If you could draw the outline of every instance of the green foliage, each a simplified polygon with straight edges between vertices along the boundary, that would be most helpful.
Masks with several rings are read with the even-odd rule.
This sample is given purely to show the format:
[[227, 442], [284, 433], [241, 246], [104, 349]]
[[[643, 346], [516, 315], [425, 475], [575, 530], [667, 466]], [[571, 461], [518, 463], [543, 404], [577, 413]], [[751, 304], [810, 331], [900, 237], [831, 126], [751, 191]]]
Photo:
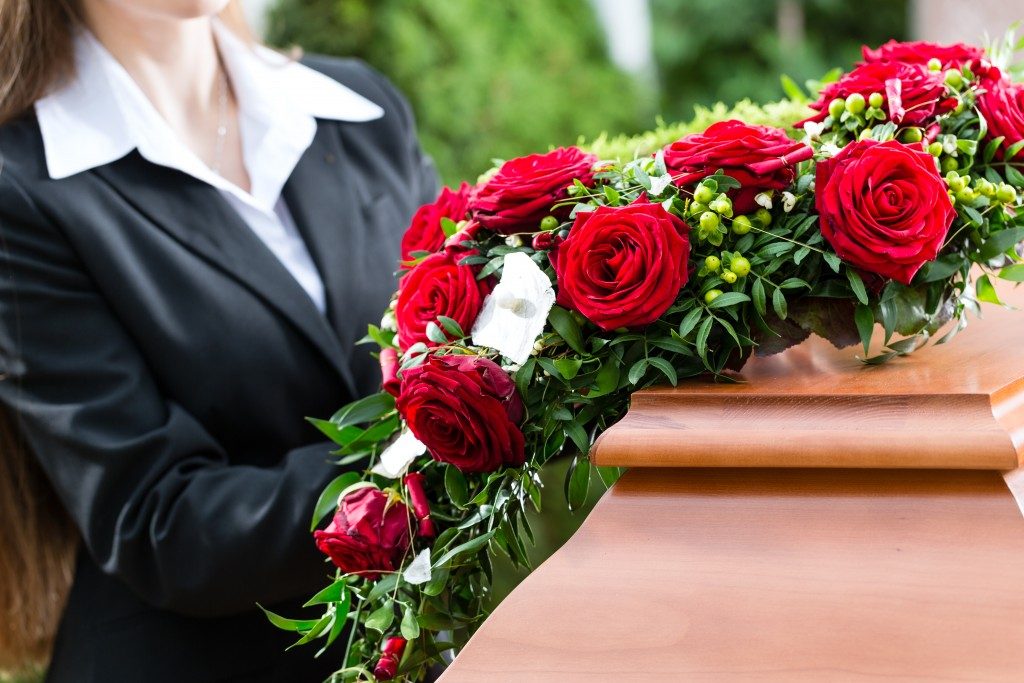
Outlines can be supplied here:
[[282, 46], [298, 45], [310, 52], [360, 57], [387, 75], [408, 97], [418, 117], [421, 140], [448, 182], [474, 177], [495, 158], [509, 158], [574, 141], [580, 133], [592, 138], [603, 131], [636, 132], [653, 116], [653, 96], [610, 65], [601, 33], [589, 4], [572, 0], [520, 0], [510, 3], [464, 0], [426, 3], [407, 0], [281, 0], [270, 14], [268, 36], [270, 43]]

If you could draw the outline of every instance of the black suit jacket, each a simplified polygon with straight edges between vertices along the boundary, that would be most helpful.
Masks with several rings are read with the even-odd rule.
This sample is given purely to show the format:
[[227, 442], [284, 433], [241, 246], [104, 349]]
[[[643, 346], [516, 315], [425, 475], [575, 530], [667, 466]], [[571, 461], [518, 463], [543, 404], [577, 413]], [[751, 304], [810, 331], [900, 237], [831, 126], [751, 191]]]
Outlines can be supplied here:
[[148, 163], [136, 152], [102, 167], [60, 180], [48, 178], [37, 121], [32, 114], [0, 128], [0, 358], [0, 401], [18, 415], [21, 430], [81, 532], [84, 546], [48, 680], [78, 683], [248, 681], [316, 681], [339, 666], [337, 649], [314, 663], [313, 648], [282, 654], [293, 638], [272, 628], [254, 603], [294, 612], [296, 599], [322, 587], [330, 570], [314, 547], [308, 529], [313, 505], [322, 487], [339, 472], [327, 462], [330, 446], [302, 417], [328, 416], [345, 402], [376, 389], [380, 371], [368, 352], [352, 345], [379, 316], [394, 288], [399, 239], [418, 203], [431, 200], [437, 185], [432, 166], [419, 149], [408, 105], [382, 77], [356, 61], [310, 58], [307, 63], [384, 107], [380, 120], [356, 123], [318, 121], [317, 135], [284, 188], [285, 198], [325, 283], [328, 313], [322, 316], [302, 288], [216, 190], [182, 173]]

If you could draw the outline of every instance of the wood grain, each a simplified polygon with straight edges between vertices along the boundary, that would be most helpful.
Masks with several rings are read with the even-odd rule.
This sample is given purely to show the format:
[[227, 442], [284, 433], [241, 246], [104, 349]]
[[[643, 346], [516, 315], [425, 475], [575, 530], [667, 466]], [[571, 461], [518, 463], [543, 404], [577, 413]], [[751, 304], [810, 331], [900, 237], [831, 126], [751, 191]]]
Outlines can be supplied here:
[[[1012, 469], [1024, 459], [1024, 312], [986, 306], [983, 319], [975, 319], [951, 344], [929, 347], [881, 366], [865, 366], [857, 360], [858, 348], [839, 350], [816, 336], [800, 346], [773, 357], [753, 359], [741, 372], [742, 383], [730, 384], [691, 380], [674, 387], [658, 387], [635, 393], [627, 416], [603, 434], [590, 454], [596, 464], [629, 467], [845, 467]], [[1005, 288], [1004, 299], [1024, 308], [1024, 288]]]
[[999, 473], [989, 471], [786, 469], [645, 469], [632, 470], [602, 499], [575, 536], [495, 610], [441, 680], [445, 683], [620, 681], [1024, 681], [1024, 521]]

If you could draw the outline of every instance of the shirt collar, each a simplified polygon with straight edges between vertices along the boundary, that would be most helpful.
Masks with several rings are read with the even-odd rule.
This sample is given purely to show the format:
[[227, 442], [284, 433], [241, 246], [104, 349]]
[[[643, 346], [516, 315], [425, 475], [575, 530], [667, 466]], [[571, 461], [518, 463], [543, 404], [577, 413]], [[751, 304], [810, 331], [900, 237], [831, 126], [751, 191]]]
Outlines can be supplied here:
[[[87, 30], [79, 31], [75, 39], [76, 72], [74, 78], [35, 103], [49, 176], [57, 180], [118, 160], [136, 148], [152, 163], [173, 167], [215, 185], [224, 183], [172, 136], [170, 129], [118, 61]], [[243, 139], [247, 157], [258, 149], [278, 158], [293, 157], [295, 161], [269, 178], [254, 174], [252, 194], [264, 205], [273, 204], [285, 180], [316, 132], [315, 118], [359, 122], [381, 118], [384, 109], [332, 79], [265, 47], [247, 45], [216, 20], [214, 25], [216, 39], [239, 102]]]

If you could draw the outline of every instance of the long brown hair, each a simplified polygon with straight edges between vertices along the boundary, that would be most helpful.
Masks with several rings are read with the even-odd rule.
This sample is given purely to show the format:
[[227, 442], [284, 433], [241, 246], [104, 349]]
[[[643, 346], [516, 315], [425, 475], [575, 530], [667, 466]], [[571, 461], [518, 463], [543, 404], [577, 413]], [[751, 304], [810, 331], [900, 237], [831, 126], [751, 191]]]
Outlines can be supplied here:
[[[77, 532], [37, 462], [18, 433], [16, 417], [0, 406], [0, 673], [23, 671], [46, 665], [73, 576], [75, 558], [79, 544]], [[77, 0], [0, 0], [0, 125], [23, 114], [61, 80], [72, 76], [74, 67], [73, 32], [78, 17]], [[220, 16], [234, 31], [249, 42], [253, 40], [237, 0], [232, 0]]]
[[[72, 32], [78, 15], [77, 0], [0, 0], [0, 125], [20, 116], [55, 85], [72, 74], [74, 66]], [[220, 16], [238, 35], [251, 42], [253, 37], [246, 22], [239, 0], [231, 0]]]

